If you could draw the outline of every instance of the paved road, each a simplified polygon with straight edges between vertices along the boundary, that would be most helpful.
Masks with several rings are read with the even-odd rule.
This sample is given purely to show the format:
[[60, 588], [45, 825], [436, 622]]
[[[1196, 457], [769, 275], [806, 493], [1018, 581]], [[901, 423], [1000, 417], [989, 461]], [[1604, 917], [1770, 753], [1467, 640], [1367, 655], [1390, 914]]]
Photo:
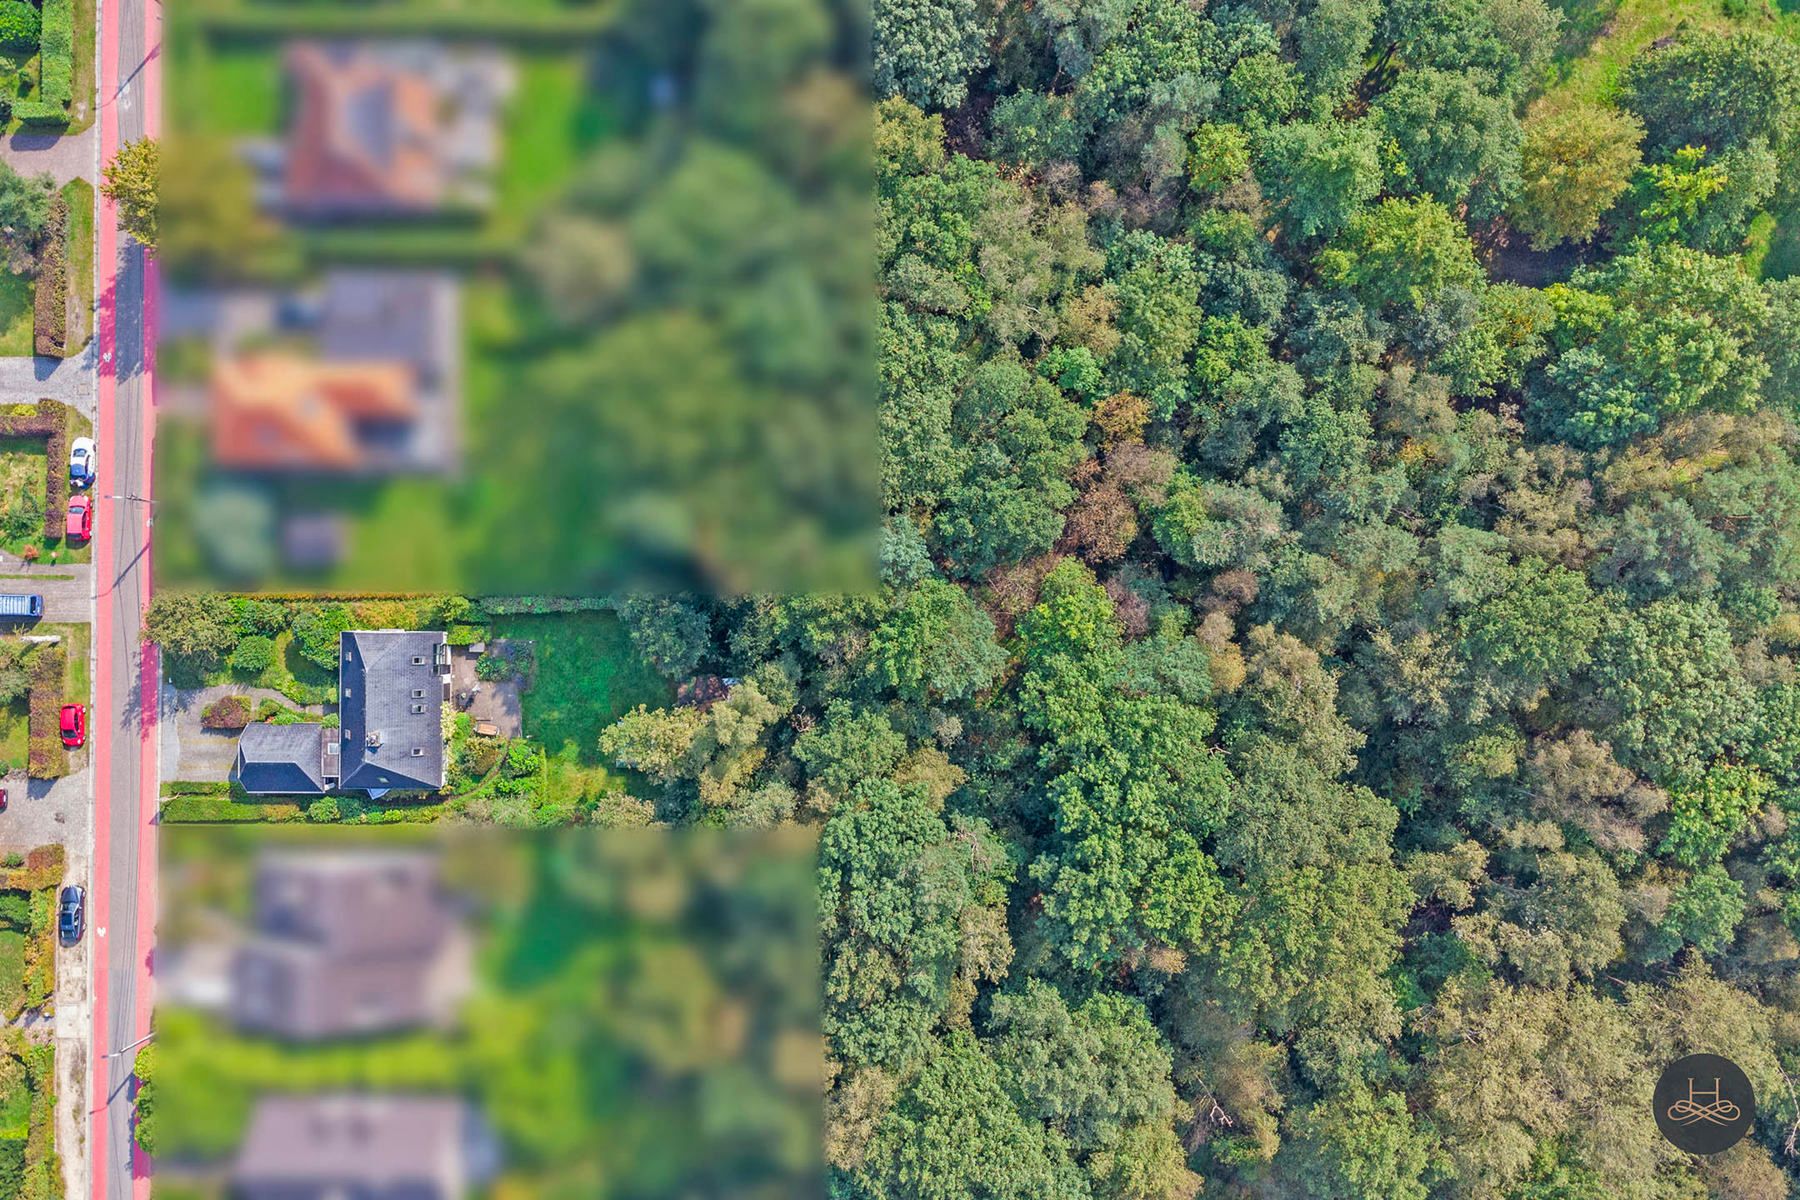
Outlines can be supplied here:
[[[95, 641], [97, 655], [93, 722], [96, 792], [93, 880], [93, 1062], [91, 1187], [93, 1200], [143, 1200], [149, 1193], [149, 1160], [135, 1149], [130, 1129], [132, 1055], [126, 1051], [149, 1031], [155, 905], [156, 715], [155, 660], [140, 640], [142, 613], [150, 595], [149, 508], [140, 502], [102, 499], [97, 515]], [[97, 226], [101, 305], [97, 435], [101, 452], [99, 491], [102, 495], [149, 496], [150, 491], [151, 387], [145, 364], [146, 257], [117, 227], [114, 206], [102, 200]], [[160, 8], [147, 8], [144, 0], [103, 0], [101, 8], [100, 155], [108, 161], [121, 144], [160, 133], [156, 118], [160, 99]]]

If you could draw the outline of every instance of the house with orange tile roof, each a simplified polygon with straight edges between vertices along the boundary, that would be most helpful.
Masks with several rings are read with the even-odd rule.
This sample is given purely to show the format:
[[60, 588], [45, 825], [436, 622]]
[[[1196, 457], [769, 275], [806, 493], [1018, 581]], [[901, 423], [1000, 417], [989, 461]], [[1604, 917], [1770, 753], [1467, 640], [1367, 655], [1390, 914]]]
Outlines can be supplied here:
[[291, 87], [290, 120], [281, 164], [280, 205], [292, 216], [321, 219], [398, 217], [480, 207], [492, 200], [489, 178], [498, 158], [500, 108], [511, 79], [496, 52], [421, 41], [296, 41], [284, 57]]
[[350, 472], [386, 469], [381, 447], [394, 442], [419, 416], [410, 367], [396, 362], [345, 363], [309, 359], [290, 352], [264, 352], [222, 359], [214, 365], [210, 386], [214, 462], [233, 469]]

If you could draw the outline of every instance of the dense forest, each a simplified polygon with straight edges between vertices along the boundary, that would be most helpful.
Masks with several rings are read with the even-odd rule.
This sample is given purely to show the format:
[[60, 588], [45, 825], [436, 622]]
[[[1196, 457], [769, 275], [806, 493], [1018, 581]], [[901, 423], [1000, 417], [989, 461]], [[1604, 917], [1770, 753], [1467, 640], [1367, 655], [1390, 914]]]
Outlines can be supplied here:
[[[842, 1200], [1244, 1197], [1778, 1200], [1800, 1183], [1800, 731], [1799, 286], [1744, 255], [1754, 229], [1800, 194], [1800, 47], [1773, 13], [1740, 10], [1647, 44], [1594, 94], [1541, 105], [1564, 15], [1539, 0], [875, 0], [872, 26], [883, 542], [878, 594], [732, 601], [642, 600], [623, 606], [639, 645], [673, 681], [711, 673], [736, 681], [716, 703], [635, 711], [604, 732], [605, 753], [650, 782], [608, 819], [818, 827], [829, 1069], [826, 1157]], [[1684, 1156], [1657, 1135], [1648, 1101], [1661, 1066], [1694, 1050], [1727, 1054], [1750, 1074], [1761, 1102], [1753, 1136], [1714, 1160]], [[805, 3], [753, 5], [769, 28], [809, 37]]]

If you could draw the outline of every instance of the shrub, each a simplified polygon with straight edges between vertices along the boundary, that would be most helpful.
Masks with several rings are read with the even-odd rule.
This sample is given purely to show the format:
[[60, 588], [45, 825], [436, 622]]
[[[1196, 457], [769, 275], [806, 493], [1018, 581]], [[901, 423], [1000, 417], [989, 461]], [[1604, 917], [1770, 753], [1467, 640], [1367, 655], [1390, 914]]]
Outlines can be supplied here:
[[477, 660], [475, 669], [477, 677], [484, 681], [498, 681], [512, 678], [515, 669], [509, 658], [503, 655], [489, 653], [483, 655]]
[[40, 29], [40, 17], [36, 8], [22, 0], [0, 0], [0, 45], [10, 49], [30, 50], [38, 44]]
[[[38, 355], [62, 357], [67, 349], [67, 318], [68, 272], [66, 249], [69, 207], [65, 198], [59, 192], [53, 200], [41, 239], [34, 288], [34, 348]], [[1, 9], [7, 0], [0, 0]]]
[[202, 727], [210, 729], [242, 729], [248, 724], [251, 716], [251, 706], [248, 698], [241, 695], [228, 695], [205, 707], [202, 713]]
[[184, 795], [168, 798], [161, 806], [159, 820], [163, 823], [290, 823], [301, 819], [303, 812], [297, 804], [290, 802], [255, 802], [240, 800], [232, 796], [202, 795]]
[[30, 677], [30, 694], [28, 714], [28, 777], [36, 779], [58, 778], [68, 772], [67, 754], [60, 741], [59, 722], [65, 654], [60, 645], [40, 645], [27, 660], [27, 670]]
[[315, 823], [332, 823], [338, 821], [341, 815], [338, 803], [334, 798], [328, 796], [315, 800], [308, 808], [306, 813], [307, 821]]
[[232, 786], [226, 781], [168, 781], [161, 784], [160, 793], [165, 797], [202, 795], [229, 795]]
[[37, 101], [49, 107], [62, 110], [60, 116], [66, 120], [68, 107], [73, 95], [74, 12], [72, 0], [44, 0], [40, 36], [40, 84]]
[[336, 672], [340, 633], [353, 627], [350, 611], [341, 604], [330, 604], [314, 609], [303, 610], [295, 616], [292, 625], [295, 642], [304, 658], [324, 671]]
[[253, 675], [259, 674], [273, 665], [275, 658], [275, 648], [273, 639], [259, 634], [253, 634], [242, 638], [230, 656], [229, 663], [234, 670]]
[[467, 624], [451, 624], [446, 631], [446, 643], [452, 646], [467, 646], [488, 640], [488, 630], [483, 626]]

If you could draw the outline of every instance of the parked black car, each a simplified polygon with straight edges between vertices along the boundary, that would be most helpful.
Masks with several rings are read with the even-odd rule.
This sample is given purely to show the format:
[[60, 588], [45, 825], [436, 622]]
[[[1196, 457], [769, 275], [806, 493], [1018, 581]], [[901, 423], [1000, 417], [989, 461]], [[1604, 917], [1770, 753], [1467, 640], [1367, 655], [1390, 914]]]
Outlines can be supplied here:
[[73, 945], [80, 940], [84, 927], [84, 889], [78, 885], [67, 885], [61, 889], [59, 896], [58, 917], [59, 934], [64, 945]]

